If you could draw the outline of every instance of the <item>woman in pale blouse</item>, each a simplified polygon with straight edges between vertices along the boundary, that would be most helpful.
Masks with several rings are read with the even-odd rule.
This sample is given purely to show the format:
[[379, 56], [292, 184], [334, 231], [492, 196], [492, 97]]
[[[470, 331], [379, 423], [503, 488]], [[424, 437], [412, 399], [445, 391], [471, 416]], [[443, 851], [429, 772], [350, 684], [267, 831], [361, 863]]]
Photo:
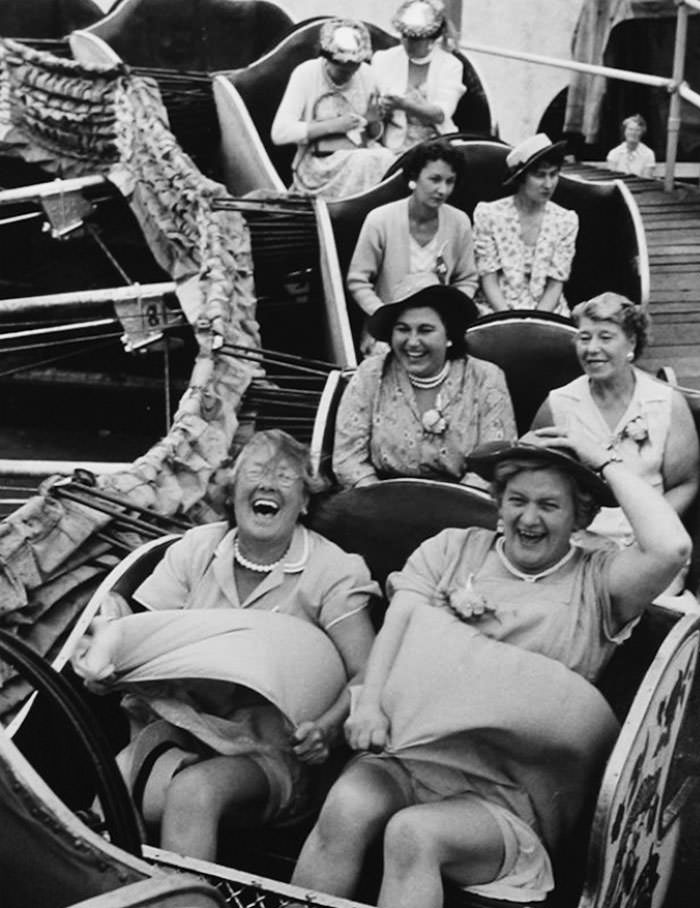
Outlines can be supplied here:
[[464, 295], [464, 305], [468, 306], [476, 290], [478, 281], [475, 264], [471, 224], [466, 213], [446, 204], [462, 172], [462, 160], [458, 152], [443, 139], [416, 147], [404, 168], [411, 196], [376, 208], [368, 214], [362, 227], [347, 275], [347, 287], [358, 305], [369, 315], [390, 299], [390, 293], [402, 279], [413, 273], [433, 272], [443, 284], [452, 286]]
[[391, 23], [401, 36], [401, 45], [374, 53], [372, 67], [380, 93], [379, 107], [384, 119], [383, 144], [397, 153], [410, 149], [419, 143], [456, 130], [453, 117], [457, 105], [465, 90], [462, 64], [444, 45], [448, 25], [442, 0], [406, 0], [397, 11]]

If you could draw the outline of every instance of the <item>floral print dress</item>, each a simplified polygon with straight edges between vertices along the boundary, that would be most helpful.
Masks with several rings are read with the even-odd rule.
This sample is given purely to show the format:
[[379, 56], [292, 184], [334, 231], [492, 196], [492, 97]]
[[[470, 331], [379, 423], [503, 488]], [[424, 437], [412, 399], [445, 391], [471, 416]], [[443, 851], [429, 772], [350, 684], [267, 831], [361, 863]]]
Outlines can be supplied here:
[[[530, 248], [522, 241], [520, 220], [513, 196], [491, 202], [480, 202], [474, 210], [474, 235], [477, 269], [480, 276], [496, 272], [501, 290], [510, 308], [517, 309], [537, 309], [549, 278], [563, 282], [568, 280], [575, 251], [575, 244], [578, 231], [578, 214], [547, 201], [536, 245]], [[569, 309], [563, 294], [555, 311], [568, 317]], [[483, 314], [492, 310], [483, 295], [479, 293], [477, 301]]]
[[[342, 487], [352, 487], [366, 478], [411, 477], [438, 478], [484, 485], [480, 478], [466, 472], [466, 456], [478, 445], [489, 441], [512, 439], [517, 435], [512, 405], [503, 372], [494, 364], [471, 357], [451, 361], [449, 374], [441, 387], [437, 408], [421, 414], [406, 371], [390, 352], [372, 355], [363, 361], [347, 387], [340, 404], [337, 419], [332, 468]], [[437, 412], [438, 418], [431, 421], [428, 416]]]

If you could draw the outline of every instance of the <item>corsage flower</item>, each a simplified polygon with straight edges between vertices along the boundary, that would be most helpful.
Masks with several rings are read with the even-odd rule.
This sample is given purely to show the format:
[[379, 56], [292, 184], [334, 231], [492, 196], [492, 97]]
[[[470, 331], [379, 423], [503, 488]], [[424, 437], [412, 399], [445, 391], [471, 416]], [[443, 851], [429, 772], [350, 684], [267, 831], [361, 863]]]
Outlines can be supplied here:
[[629, 421], [622, 430], [620, 435], [621, 439], [629, 438], [635, 442], [640, 446], [644, 444], [649, 438], [648, 424], [644, 415], [639, 414]]
[[441, 435], [446, 431], [447, 425], [446, 420], [438, 408], [432, 408], [425, 411], [420, 419], [424, 430], [430, 434], [437, 435]]
[[473, 579], [474, 575], [470, 572], [465, 586], [449, 593], [448, 598], [449, 607], [457, 617], [466, 622], [480, 620], [489, 612], [495, 614], [496, 610], [482, 594], [478, 592], [474, 586]]

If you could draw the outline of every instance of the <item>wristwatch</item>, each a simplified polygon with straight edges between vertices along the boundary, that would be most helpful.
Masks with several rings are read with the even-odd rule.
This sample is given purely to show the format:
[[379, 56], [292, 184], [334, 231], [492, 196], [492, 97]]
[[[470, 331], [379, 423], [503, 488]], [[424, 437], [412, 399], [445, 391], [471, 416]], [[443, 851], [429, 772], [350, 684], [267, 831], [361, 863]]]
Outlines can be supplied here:
[[623, 459], [614, 447], [611, 446], [607, 448], [607, 457], [594, 471], [602, 478], [604, 469], [612, 463], [622, 463]]

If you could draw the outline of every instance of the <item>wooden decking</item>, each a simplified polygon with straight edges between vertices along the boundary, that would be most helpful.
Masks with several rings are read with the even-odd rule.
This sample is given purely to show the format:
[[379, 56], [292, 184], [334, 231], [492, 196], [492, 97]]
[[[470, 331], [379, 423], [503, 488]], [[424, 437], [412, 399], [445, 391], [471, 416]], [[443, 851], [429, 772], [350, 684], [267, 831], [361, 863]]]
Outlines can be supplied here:
[[700, 191], [692, 186], [680, 185], [670, 193], [664, 192], [660, 181], [624, 176], [595, 166], [578, 164], [565, 166], [564, 171], [569, 175], [591, 180], [622, 179], [633, 195], [640, 211], [646, 236], [650, 269], [649, 313], [652, 319], [652, 340], [640, 364], [653, 373], [663, 366], [672, 366], [680, 385], [700, 390]]

